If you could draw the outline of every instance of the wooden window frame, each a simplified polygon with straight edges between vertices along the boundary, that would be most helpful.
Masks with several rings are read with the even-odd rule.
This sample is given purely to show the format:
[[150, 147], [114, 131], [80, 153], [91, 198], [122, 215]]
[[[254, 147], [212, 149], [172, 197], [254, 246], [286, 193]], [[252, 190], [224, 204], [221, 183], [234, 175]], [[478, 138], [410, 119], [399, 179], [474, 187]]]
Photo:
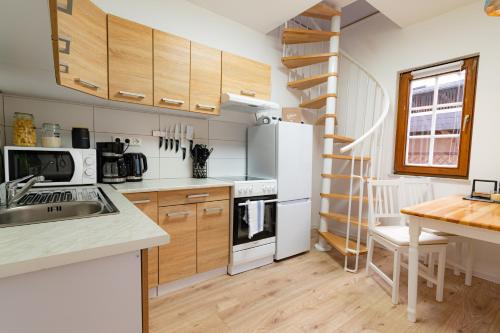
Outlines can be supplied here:
[[469, 116], [465, 130], [460, 132], [460, 140], [458, 162], [457, 168], [429, 166], [423, 166], [405, 165], [409, 108], [410, 88], [412, 76], [410, 71], [401, 73], [399, 79], [399, 85], [396, 130], [394, 169], [395, 174], [437, 177], [458, 178], [464, 179], [468, 178], [472, 135], [473, 127], [475, 98], [479, 56], [475, 56], [462, 59], [463, 63], [462, 70], [466, 70], [461, 126], [463, 126], [465, 117]]

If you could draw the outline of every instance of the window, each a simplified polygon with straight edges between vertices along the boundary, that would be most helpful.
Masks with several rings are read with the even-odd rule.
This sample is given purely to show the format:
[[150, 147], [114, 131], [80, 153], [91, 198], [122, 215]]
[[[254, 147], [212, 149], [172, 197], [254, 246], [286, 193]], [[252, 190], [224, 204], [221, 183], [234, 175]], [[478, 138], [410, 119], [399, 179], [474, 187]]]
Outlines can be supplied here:
[[478, 56], [459, 61], [400, 74], [394, 170], [399, 174], [405, 174], [461, 178], [468, 178], [474, 104], [478, 61]]

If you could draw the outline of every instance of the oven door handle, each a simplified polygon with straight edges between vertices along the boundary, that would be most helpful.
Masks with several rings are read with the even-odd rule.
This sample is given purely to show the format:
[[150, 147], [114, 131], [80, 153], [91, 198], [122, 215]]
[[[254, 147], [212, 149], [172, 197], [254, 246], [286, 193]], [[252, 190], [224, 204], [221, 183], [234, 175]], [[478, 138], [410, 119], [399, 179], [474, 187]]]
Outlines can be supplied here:
[[[264, 204], [278, 202], [278, 199], [272, 199], [268, 200], [264, 200], [263, 202]], [[239, 203], [238, 206], [246, 206], [249, 204], [245, 202], [243, 203]]]

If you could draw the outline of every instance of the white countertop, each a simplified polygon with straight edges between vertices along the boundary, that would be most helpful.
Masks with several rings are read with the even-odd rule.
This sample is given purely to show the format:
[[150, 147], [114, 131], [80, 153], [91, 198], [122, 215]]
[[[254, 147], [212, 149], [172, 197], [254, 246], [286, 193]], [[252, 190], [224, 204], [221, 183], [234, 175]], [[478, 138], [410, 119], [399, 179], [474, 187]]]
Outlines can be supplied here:
[[178, 190], [202, 188], [218, 187], [233, 186], [232, 182], [223, 181], [211, 178], [200, 179], [190, 178], [184, 178], [180, 179], [166, 179], [144, 180], [140, 182], [128, 182], [120, 184], [116, 184], [112, 185], [116, 190], [122, 193], [153, 192], [156, 191], [163, 191]]
[[99, 185], [119, 210], [119, 214], [79, 219], [11, 227], [0, 228], [0, 278], [104, 257], [134, 251], [168, 243], [170, 239], [169, 235], [132, 204], [122, 195], [108, 185], [100, 184]]

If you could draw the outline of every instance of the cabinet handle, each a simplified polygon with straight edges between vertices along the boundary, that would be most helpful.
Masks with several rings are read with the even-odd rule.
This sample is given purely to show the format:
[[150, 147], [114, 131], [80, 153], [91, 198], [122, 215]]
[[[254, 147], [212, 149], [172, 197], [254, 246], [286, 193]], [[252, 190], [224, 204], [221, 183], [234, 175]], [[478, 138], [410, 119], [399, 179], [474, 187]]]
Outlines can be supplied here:
[[241, 95], [249, 96], [254, 97], [256, 96], [256, 92], [252, 90], [241, 90]]
[[224, 211], [222, 207], [211, 207], [209, 208], [205, 208], [204, 210], [205, 212], [210, 214], [211, 213], [216, 213]]
[[188, 200], [189, 199], [197, 198], [208, 197], [209, 195], [209, 193], [203, 193], [201, 194], [191, 194], [186, 196]]
[[171, 104], [181, 105], [185, 103], [183, 100], [170, 99], [165, 97], [160, 100], [166, 103]]
[[80, 84], [93, 89], [98, 89], [101, 88], [97, 85], [91, 82], [84, 80], [80, 78], [75, 78], [75, 82], [80, 83]]
[[141, 200], [131, 201], [131, 203], [136, 204], [144, 204], [151, 203], [151, 200], [147, 199], [145, 200]]
[[59, 47], [58, 51], [61, 53], [68, 54], [70, 54], [70, 52], [71, 38], [67, 37], [59, 36], [58, 39], [58, 41], [60, 41], [64, 43], [64, 47]]
[[198, 109], [209, 110], [215, 110], [216, 108], [215, 106], [200, 104], [196, 104], [196, 106]]
[[144, 94], [131, 92], [123, 91], [119, 91], [119, 94], [123, 96], [130, 97], [139, 98], [137, 99], [142, 99], [146, 97], [146, 95]]
[[177, 212], [167, 213], [166, 215], [169, 217], [173, 217], [188, 216], [189, 214], [189, 212], [187, 211], [180, 211], [182, 212]]
[[66, 13], [70, 15], [72, 15], [73, 4], [73, 0], [66, 0], [66, 5], [60, 4], [58, 0], [57, 3], [57, 8], [58, 10]]

